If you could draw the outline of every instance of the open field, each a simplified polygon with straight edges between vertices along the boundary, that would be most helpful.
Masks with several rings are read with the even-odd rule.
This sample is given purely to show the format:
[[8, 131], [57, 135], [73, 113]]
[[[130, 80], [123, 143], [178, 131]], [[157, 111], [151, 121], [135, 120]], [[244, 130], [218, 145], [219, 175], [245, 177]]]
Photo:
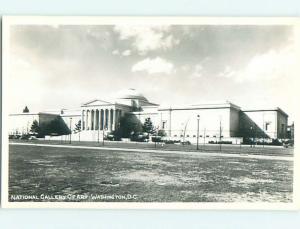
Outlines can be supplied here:
[[[264, 160], [249, 158], [207, 156], [184, 153], [170, 153], [126, 152], [97, 149], [58, 148], [39, 146], [17, 145], [10, 145], [9, 164], [9, 195], [35, 195], [38, 199], [24, 200], [11, 199], [11, 201], [103, 201], [172, 202], [176, 201], [189, 202], [236, 202], [240, 201], [259, 202], [290, 202], [292, 198], [293, 169], [292, 161], [276, 160], [272, 159]], [[60, 195], [64, 196], [69, 195], [82, 195], [84, 199], [67, 199], [63, 200], [51, 199], [52, 195]], [[47, 199], [40, 199], [41, 195], [51, 196]], [[117, 196], [124, 199], [115, 199], [110, 196]], [[97, 195], [102, 197], [93, 199]], [[281, 149], [288, 154], [286, 149]]]

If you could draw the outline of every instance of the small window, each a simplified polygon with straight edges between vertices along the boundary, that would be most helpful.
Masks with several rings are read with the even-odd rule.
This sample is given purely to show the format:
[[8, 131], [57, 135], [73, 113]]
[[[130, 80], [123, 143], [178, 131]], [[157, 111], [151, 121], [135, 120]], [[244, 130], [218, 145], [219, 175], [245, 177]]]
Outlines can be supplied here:
[[270, 124], [270, 122], [266, 122], [265, 125], [265, 130], [268, 131], [268, 128]]
[[193, 137], [196, 137], [196, 135], [193, 135]]
[[215, 137], [216, 137], [216, 135], [212, 136]]
[[189, 135], [186, 136], [189, 137]]
[[174, 135], [174, 137], [177, 137], [177, 135]]
[[162, 124], [162, 129], [165, 129], [166, 127], [166, 121], [163, 121]]
[[209, 137], [209, 135], [206, 135], [206, 137]]
[[183, 137], [183, 135], [180, 135], [180, 137]]
[[201, 138], [204, 136], [200, 135], [200, 139]]

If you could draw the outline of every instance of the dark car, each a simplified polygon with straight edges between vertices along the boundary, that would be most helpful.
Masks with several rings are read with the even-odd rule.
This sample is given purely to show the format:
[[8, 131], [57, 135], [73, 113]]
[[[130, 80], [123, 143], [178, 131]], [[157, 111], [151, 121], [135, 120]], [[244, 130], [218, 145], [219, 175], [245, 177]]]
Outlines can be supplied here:
[[191, 145], [191, 142], [189, 141], [181, 141], [181, 144], [184, 145]]
[[30, 136], [28, 135], [23, 135], [19, 138], [22, 140], [29, 140]]

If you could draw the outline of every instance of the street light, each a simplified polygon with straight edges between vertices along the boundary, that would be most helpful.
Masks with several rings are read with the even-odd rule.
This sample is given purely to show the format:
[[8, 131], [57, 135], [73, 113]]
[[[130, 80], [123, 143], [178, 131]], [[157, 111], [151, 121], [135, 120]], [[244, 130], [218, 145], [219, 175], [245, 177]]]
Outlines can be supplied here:
[[104, 138], [106, 127], [103, 126], [103, 135], [102, 142], [102, 146], [104, 146]]
[[99, 144], [100, 140], [100, 125], [98, 126], [97, 135], [97, 141]]
[[199, 150], [199, 127], [200, 115], [197, 115], [197, 150]]

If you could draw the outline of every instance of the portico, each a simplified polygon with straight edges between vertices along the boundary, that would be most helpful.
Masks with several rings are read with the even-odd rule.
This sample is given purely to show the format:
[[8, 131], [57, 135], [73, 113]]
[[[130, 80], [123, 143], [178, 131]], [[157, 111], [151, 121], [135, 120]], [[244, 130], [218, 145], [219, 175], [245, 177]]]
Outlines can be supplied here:
[[113, 107], [86, 107], [82, 109], [81, 116], [82, 123], [81, 128], [84, 131], [102, 130], [113, 131], [116, 129], [117, 125], [122, 113], [121, 109], [117, 109], [114, 105]]
[[86, 103], [81, 106], [81, 119], [82, 121], [81, 126], [81, 130], [84, 131], [91, 132], [100, 130], [110, 132], [116, 130], [119, 124], [121, 116], [126, 112], [130, 112], [130, 106], [118, 103], [114, 101], [102, 100], [97, 99]]

